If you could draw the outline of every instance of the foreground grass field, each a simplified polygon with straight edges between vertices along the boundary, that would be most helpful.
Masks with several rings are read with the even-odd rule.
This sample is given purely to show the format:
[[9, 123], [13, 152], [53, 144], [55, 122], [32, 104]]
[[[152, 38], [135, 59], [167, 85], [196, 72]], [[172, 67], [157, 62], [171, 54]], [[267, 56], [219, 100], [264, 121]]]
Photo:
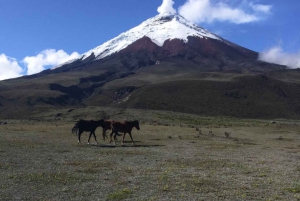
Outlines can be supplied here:
[[[173, 200], [300, 200], [300, 127], [298, 122], [284, 121], [271, 122], [267, 121], [241, 120], [234, 119], [228, 120], [213, 118], [197, 118], [187, 115], [172, 115], [168, 113], [152, 113], [152, 117], [156, 117], [158, 121], [148, 121], [145, 116], [140, 126], [141, 131], [133, 130], [133, 136], [137, 146], [133, 147], [127, 135], [125, 146], [121, 146], [119, 140], [116, 146], [103, 141], [101, 137], [101, 129], [96, 130], [99, 144], [93, 144], [95, 139], [91, 139], [92, 145], [86, 145], [88, 133], [84, 133], [82, 137], [83, 144], [77, 146], [77, 137], [71, 134], [71, 129], [74, 124], [73, 120], [67, 118], [58, 120], [44, 118], [40, 121], [32, 120], [0, 120], [8, 123], [0, 125], [0, 200]], [[225, 132], [231, 133], [229, 137], [224, 136]], [[164, 119], [164, 123], [159, 122]]]

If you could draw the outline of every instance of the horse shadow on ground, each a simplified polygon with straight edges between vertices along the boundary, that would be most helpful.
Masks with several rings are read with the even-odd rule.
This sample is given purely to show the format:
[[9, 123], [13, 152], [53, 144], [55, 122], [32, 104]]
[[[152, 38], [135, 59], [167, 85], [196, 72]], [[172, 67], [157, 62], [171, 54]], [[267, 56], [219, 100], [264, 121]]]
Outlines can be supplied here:
[[125, 147], [160, 147], [165, 146], [167, 145], [155, 144], [144, 144], [140, 141], [133, 141], [137, 144], [134, 145], [133, 146], [131, 141], [124, 141], [124, 143], [122, 146], [121, 144], [118, 146]]
[[[111, 148], [126, 147], [124, 148], [129, 147], [146, 147], [144, 148], [149, 147], [147, 148], [152, 147], [162, 147], [167, 145], [155, 144], [140, 144], [132, 145], [131, 141], [124, 141], [124, 144], [118, 143], [117, 145], [111, 144], [91, 144], [90, 146], [94, 147], [105, 148], [109, 149]], [[135, 141], [135, 143], [140, 143], [140, 141]]]
[[147, 146], [147, 148], [154, 147], [162, 147], [167, 145], [163, 145], [153, 144], [154, 145], [148, 144], [141, 144], [143, 145], [139, 144], [137, 145], [133, 146], [135, 145], [120, 145], [120, 147], [126, 147], [124, 148], [135, 147], [142, 147], [146, 148]]
[[104, 148], [111, 149], [116, 148], [116, 145], [102, 144], [94, 144], [89, 146], [95, 147]]

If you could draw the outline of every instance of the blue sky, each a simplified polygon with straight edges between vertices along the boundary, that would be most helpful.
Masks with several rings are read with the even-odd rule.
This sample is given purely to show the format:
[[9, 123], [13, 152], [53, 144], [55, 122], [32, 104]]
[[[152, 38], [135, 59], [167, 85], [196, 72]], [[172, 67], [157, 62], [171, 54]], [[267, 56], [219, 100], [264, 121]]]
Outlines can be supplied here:
[[112, 0], [108, 1], [100, 0], [11, 0], [0, 0], [0, 80], [35, 73], [58, 64], [87, 51], [101, 44], [125, 31], [158, 14], [159, 5], [164, 10], [174, 9], [178, 13], [201, 26], [218, 35], [237, 44], [261, 53], [261, 58], [267, 61], [284, 64], [293, 67], [300, 67], [300, 0], [294, 0], [285, 1], [279, 0], [162, 0]]

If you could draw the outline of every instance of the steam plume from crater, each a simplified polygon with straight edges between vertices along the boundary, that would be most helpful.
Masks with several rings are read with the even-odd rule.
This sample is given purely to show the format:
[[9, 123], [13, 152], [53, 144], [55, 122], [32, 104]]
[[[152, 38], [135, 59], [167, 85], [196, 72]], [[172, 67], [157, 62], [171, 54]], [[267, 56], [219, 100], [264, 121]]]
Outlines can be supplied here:
[[162, 5], [158, 7], [157, 11], [161, 14], [166, 13], [176, 14], [177, 13], [175, 9], [173, 7], [174, 1], [172, 0], [163, 0]]

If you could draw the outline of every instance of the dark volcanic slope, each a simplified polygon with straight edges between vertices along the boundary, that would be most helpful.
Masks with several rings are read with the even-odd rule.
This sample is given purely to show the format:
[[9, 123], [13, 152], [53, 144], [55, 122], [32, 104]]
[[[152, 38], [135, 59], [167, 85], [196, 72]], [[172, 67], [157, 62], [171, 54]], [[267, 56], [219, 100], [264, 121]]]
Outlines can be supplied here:
[[[229, 71], [233, 70], [242, 72], [245, 71], [264, 71], [269, 70], [268, 66], [264, 63], [257, 61], [257, 53], [238, 46], [231, 43], [225, 43], [221, 41], [208, 38], [190, 37], [186, 44], [182, 40], [176, 39], [165, 41], [162, 47], [158, 46], [147, 37], [143, 37], [123, 50], [118, 54], [122, 59], [124, 65], [131, 69], [156, 63], [158, 61], [170, 60], [175, 58], [190, 61], [197, 65], [199, 70], [206, 71], [213, 71], [217, 70], [222, 71]], [[274, 66], [272, 68], [274, 71]]]
[[243, 76], [230, 81], [192, 80], [181, 80], [151, 85], [140, 89], [131, 95], [128, 101], [121, 104], [122, 106], [146, 109], [168, 110], [189, 113], [194, 113], [202, 115], [220, 115], [253, 118], [299, 118], [300, 112], [300, 84], [288, 83], [261, 75], [251, 75], [249, 76]]

